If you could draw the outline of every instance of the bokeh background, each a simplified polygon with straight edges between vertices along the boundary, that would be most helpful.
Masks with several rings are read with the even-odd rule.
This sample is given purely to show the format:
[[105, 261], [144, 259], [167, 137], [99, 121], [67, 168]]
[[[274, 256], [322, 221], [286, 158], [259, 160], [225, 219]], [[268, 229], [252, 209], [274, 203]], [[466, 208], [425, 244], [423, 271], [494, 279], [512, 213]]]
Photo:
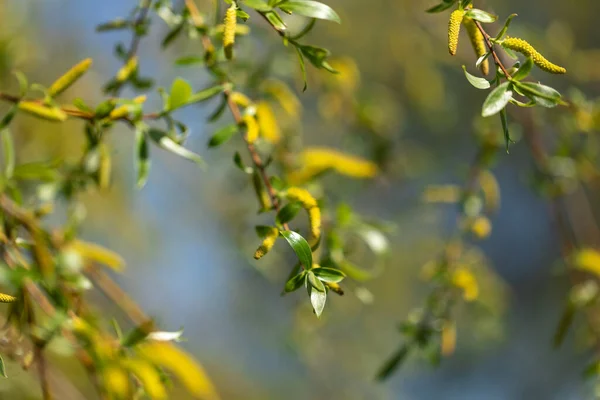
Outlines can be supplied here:
[[[481, 258], [503, 281], [504, 296], [497, 314], [480, 319], [466, 312], [459, 320], [457, 352], [435, 369], [418, 357], [411, 357], [401, 370], [383, 384], [373, 381], [374, 373], [399, 344], [398, 325], [414, 307], [421, 305], [428, 289], [420, 277], [420, 267], [439, 253], [456, 225], [456, 207], [423, 204], [422, 193], [429, 184], [463, 183], [468, 164], [478, 150], [473, 134], [483, 123], [477, 116], [485, 95], [465, 82], [460, 65], [475, 63], [467, 45], [452, 59], [446, 49], [447, 13], [430, 15], [423, 12], [432, 2], [408, 0], [326, 0], [342, 16], [342, 26], [322, 21], [307, 39], [330, 49], [334, 55], [353, 57], [360, 71], [360, 97], [374, 99], [370, 106], [379, 111], [386, 149], [361, 147], [369, 133], [344, 123], [343, 118], [329, 118], [314, 89], [300, 96], [304, 106], [303, 144], [337, 146], [369, 158], [386, 157], [388, 167], [380, 179], [358, 182], [336, 178], [326, 181], [339, 197], [362, 214], [397, 226], [390, 236], [391, 252], [380, 275], [340, 297], [331, 297], [322, 319], [316, 320], [303, 293], [280, 297], [280, 292], [294, 257], [283, 246], [275, 248], [282, 254], [261, 266], [250, 258], [256, 243], [252, 228], [259, 220], [251, 188], [231, 163], [232, 148], [206, 149], [206, 142], [216, 128], [204, 122], [213, 108], [204, 104], [182, 111], [180, 116], [193, 130], [187, 145], [207, 159], [209, 167], [205, 172], [168, 153], [153, 151], [153, 166], [148, 184], [141, 192], [134, 189], [132, 133], [123, 127], [111, 133], [115, 166], [114, 187], [110, 192], [90, 195], [83, 236], [122, 253], [128, 264], [126, 273], [115, 278], [166, 331], [185, 327], [186, 347], [206, 368], [225, 399], [586, 399], [591, 390], [580, 377], [589, 355], [572, 334], [560, 350], [552, 350], [551, 341], [569, 285], [564, 276], [555, 272], [560, 260], [559, 247], [546, 202], [531, 189], [532, 162], [525, 145], [517, 140], [509, 155], [501, 151], [494, 169], [502, 190], [501, 210], [494, 216], [492, 236], [481, 244]], [[0, 59], [4, 88], [16, 87], [8, 71], [21, 68], [34, 81], [47, 83], [83, 57], [93, 57], [95, 67], [70, 93], [95, 103], [101, 101], [100, 87], [121, 66], [112, 53], [115, 42], [131, 40], [128, 32], [97, 34], [95, 25], [125, 15], [136, 3], [132, 0], [1, 0]], [[477, 6], [502, 16], [518, 12], [511, 32], [527, 37], [550, 58], [570, 71], [566, 76], [542, 78], [565, 94], [575, 85], [592, 98], [600, 93], [600, 32], [598, 0], [476, 1]], [[159, 86], [168, 87], [176, 76], [184, 76], [196, 89], [209, 84], [201, 68], [174, 68], [172, 59], [194, 52], [196, 44], [183, 40], [164, 52], [158, 45], [167, 28], [157, 18], [140, 48], [142, 73], [155, 77]], [[23, 119], [17, 135], [21, 160], [77, 155], [83, 144], [77, 121], [58, 129]], [[280, 41], [254, 17], [249, 22], [257, 39], [242, 39], [249, 49], [238, 56], [252, 63], [265, 62], [269, 50], [282, 50]], [[38, 398], [31, 377], [9, 363], [10, 380], [0, 382], [0, 398]], [[294, 53], [283, 51], [280, 68], [294, 67]], [[97, 296], [104, 313], [120, 314], [118, 308]], [[323, 73], [310, 73], [316, 88]], [[547, 111], [531, 110], [536, 117], [547, 118]], [[158, 105], [158, 95], [150, 96], [150, 105]], [[210, 1], [197, 1], [200, 7], [210, 8]], [[491, 121], [491, 129], [500, 130], [499, 121]], [[85, 383], [75, 383], [85, 393]]]

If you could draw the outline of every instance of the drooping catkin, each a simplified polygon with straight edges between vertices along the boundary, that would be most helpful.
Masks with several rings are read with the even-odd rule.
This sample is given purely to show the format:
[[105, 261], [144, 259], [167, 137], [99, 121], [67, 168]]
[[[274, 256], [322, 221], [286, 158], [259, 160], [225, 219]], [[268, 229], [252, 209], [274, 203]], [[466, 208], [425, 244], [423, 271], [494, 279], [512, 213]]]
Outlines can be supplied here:
[[[475, 22], [470, 18], [464, 16], [463, 22], [467, 31], [469, 37], [477, 58], [479, 58], [486, 54], [487, 50], [484, 38], [481, 32], [478, 28]], [[480, 65], [481, 70], [484, 75], [489, 75], [489, 62], [486, 58]]]
[[19, 109], [37, 117], [51, 121], [62, 122], [67, 119], [67, 115], [64, 111], [59, 108], [53, 107], [47, 107], [37, 102], [33, 101], [22, 101], [17, 104]]
[[273, 247], [279, 235], [279, 230], [273, 226], [266, 234], [261, 245], [257, 249], [254, 254], [254, 258], [258, 260], [268, 253]]
[[254, 143], [258, 139], [260, 130], [259, 131], [259, 126], [257, 122], [255, 117], [251, 115], [246, 115], [242, 118], [246, 127], [246, 140], [250, 143]]
[[61, 93], [69, 87], [78, 79], [89, 69], [92, 64], [92, 58], [88, 58], [83, 60], [74, 66], [53, 83], [49, 89], [47, 93], [51, 96], [55, 96]]
[[224, 21], [223, 42], [224, 49], [226, 58], [229, 60], [233, 58], [233, 48], [235, 40], [235, 35], [237, 23], [237, 17], [236, 13], [237, 7], [234, 1], [228, 9], [227, 9]]
[[1, 293], [0, 294], [0, 303], [11, 303], [16, 301], [18, 299], [15, 297], [7, 294]]
[[519, 38], [507, 37], [501, 42], [502, 46], [520, 53], [528, 57], [531, 57], [535, 65], [541, 69], [550, 73], [558, 74], [562, 74], [566, 73], [566, 69], [550, 62], [525, 40]]
[[288, 200], [298, 202], [308, 214], [309, 220], [309, 226], [312, 238], [318, 240], [321, 235], [321, 213], [316, 200], [307, 190], [296, 187], [292, 187], [287, 190], [286, 195]]
[[455, 55], [457, 51], [460, 29], [461, 24], [466, 11], [458, 9], [451, 13], [449, 21], [448, 30], [448, 47], [450, 55]]

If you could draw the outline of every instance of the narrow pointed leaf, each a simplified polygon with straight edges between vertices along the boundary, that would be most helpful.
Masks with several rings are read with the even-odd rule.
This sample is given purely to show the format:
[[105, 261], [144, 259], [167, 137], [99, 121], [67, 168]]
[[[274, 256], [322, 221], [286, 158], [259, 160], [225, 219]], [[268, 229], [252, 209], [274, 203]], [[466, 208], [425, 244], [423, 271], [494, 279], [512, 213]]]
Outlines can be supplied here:
[[504, 82], [493, 90], [491, 92], [483, 103], [482, 114], [483, 117], [488, 117], [493, 115], [501, 111], [506, 105], [512, 97], [512, 92], [509, 88], [509, 82]]

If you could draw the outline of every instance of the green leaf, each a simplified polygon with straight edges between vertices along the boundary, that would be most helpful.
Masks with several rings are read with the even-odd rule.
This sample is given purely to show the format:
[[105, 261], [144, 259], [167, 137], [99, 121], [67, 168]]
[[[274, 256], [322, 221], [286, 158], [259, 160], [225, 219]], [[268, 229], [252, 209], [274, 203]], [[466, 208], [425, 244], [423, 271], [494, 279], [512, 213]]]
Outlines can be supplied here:
[[168, 47], [179, 35], [182, 31], [184, 26], [186, 26], [182, 23], [180, 23], [170, 30], [164, 38], [161, 43], [161, 47], [164, 48]]
[[282, 10], [313, 18], [328, 20], [340, 23], [342, 22], [336, 12], [330, 7], [322, 3], [316, 1], [300, 0], [288, 0], [279, 6]]
[[5, 366], [4, 361], [1, 355], [0, 356], [0, 375], [5, 378], [7, 378]]
[[150, 160], [149, 149], [146, 136], [144, 129], [137, 128], [135, 134], [135, 155], [137, 176], [136, 181], [137, 187], [141, 189], [144, 187], [147, 181], [150, 169]]
[[325, 69], [333, 73], [338, 73], [327, 63], [326, 59], [329, 57], [330, 53], [327, 49], [309, 45], [297, 45], [301, 52], [303, 56], [307, 58], [315, 67]]
[[204, 166], [204, 162], [201, 157], [197, 154], [189, 150], [177, 143], [164, 132], [158, 129], [154, 128], [150, 128], [148, 132], [149, 137], [160, 147], [175, 154], [180, 156], [201, 166]]
[[563, 312], [560, 319], [553, 338], [553, 344], [554, 348], [560, 347], [565, 338], [567, 333], [573, 322], [573, 319], [575, 315], [575, 311], [572, 306], [568, 305]]
[[425, 11], [428, 13], [438, 13], [446, 10], [452, 7], [456, 2], [456, 0], [444, 0], [443, 2], [430, 8]]
[[310, 247], [307, 241], [299, 234], [293, 231], [285, 230], [280, 231], [280, 233], [287, 241], [294, 251], [298, 258], [301, 264], [307, 269], [311, 268], [313, 263], [312, 254]]
[[305, 63], [303, 54], [298, 46], [294, 46], [297, 53], [300, 67], [303, 79], [303, 91], [304, 93], [307, 89], [307, 75]]
[[265, 1], [261, 0], [243, 0], [243, 4], [247, 5], [249, 7], [254, 9], [258, 11], [265, 12], [272, 10], [272, 7], [268, 5]]
[[500, 112], [501, 122], [503, 130], [505, 140], [506, 150], [507, 154], [509, 151], [509, 147], [512, 142], [510, 135], [508, 124], [506, 109], [502, 109]]
[[223, 85], [218, 85], [204, 89], [200, 91], [193, 94], [188, 100], [186, 104], [187, 105], [207, 100], [217, 95], [230, 88], [232, 86], [229, 84], [225, 84]]
[[4, 166], [4, 172], [5, 178], [10, 179], [13, 174], [15, 166], [15, 155], [14, 144], [11, 133], [8, 129], [4, 129], [0, 131], [2, 145]]
[[464, 65], [462, 67], [464, 71], [465, 75], [467, 79], [475, 88], [482, 89], [486, 89], [490, 88], [490, 84], [488, 80], [484, 78], [478, 77], [475, 76], [469, 73]]
[[534, 65], [533, 61], [531, 57], [528, 57], [524, 64], [522, 65], [512, 77], [513, 80], [520, 81], [528, 76]]
[[496, 21], [497, 20], [497, 16], [484, 11], [479, 9], [470, 9], [466, 14], [465, 16], [483, 23], [491, 23]]
[[232, 124], [223, 127], [218, 130], [210, 139], [208, 143], [208, 147], [216, 147], [221, 145], [225, 143], [231, 139], [239, 130], [238, 126], [236, 124]]
[[326, 292], [326, 289], [323, 283], [318, 279], [313, 271], [315, 270], [309, 270], [307, 273], [307, 280], [310, 285], [311, 286], [318, 291], [322, 292]]
[[247, 174], [252, 174], [253, 172], [253, 168], [245, 165], [241, 157], [240, 153], [236, 151], [233, 158], [234, 164], [242, 171]]
[[27, 78], [22, 72], [18, 71], [14, 71], [14, 74], [18, 81], [19, 85], [19, 91], [20, 97], [21, 97], [25, 96], [29, 88], [28, 80]]
[[303, 208], [297, 203], [289, 203], [279, 211], [276, 216], [276, 223], [282, 225], [294, 219], [298, 212]]
[[482, 63], [491, 55], [491, 52], [489, 51], [477, 59], [476, 63], [476, 67], [479, 68]]
[[302, 272], [293, 276], [287, 281], [285, 285], [284, 290], [285, 293], [289, 293], [295, 291], [301, 287], [304, 283], [305, 279], [306, 271], [302, 271]]
[[179, 66], [200, 65], [204, 64], [204, 58], [199, 56], [184, 56], [175, 60], [175, 65]]
[[117, 18], [117, 19], [96, 26], [96, 31], [98, 32], [102, 32], [115, 30], [119, 30], [128, 29], [130, 28], [132, 24], [131, 22], [121, 18]]
[[482, 116], [487, 117], [491, 116], [501, 111], [507, 104], [512, 97], [512, 91], [508, 89], [510, 82], [504, 82], [497, 87], [490, 93], [486, 99], [483, 104], [482, 111]]
[[400, 367], [405, 359], [409, 352], [409, 347], [405, 344], [403, 344], [382, 367], [376, 375], [376, 379], [380, 381], [384, 380], [390, 376], [394, 371]]
[[500, 40], [506, 33], [508, 29], [513, 18], [517, 16], [517, 14], [511, 14], [507, 19], [503, 27], [495, 38], [495, 40]]
[[58, 180], [60, 177], [60, 173], [52, 163], [44, 162], [32, 162], [30, 163], [20, 164], [15, 166], [13, 173], [14, 178], [18, 180], [36, 180], [52, 182]]
[[551, 108], [556, 106], [562, 103], [561, 96], [559, 92], [552, 88], [538, 83], [528, 82], [519, 82], [515, 84], [522, 91], [524, 95], [533, 100], [538, 104], [544, 107]]
[[171, 89], [169, 99], [167, 106], [167, 110], [173, 110], [186, 104], [189, 100], [192, 94], [192, 88], [188, 82], [181, 78], [176, 78], [173, 83]]
[[273, 27], [279, 31], [285, 31], [287, 28], [284, 22], [279, 15], [274, 11], [269, 11], [264, 13], [265, 16], [269, 22]]
[[323, 267], [319, 268], [315, 268], [311, 270], [321, 281], [332, 283], [337, 283], [343, 280], [346, 275], [342, 271], [332, 268]]

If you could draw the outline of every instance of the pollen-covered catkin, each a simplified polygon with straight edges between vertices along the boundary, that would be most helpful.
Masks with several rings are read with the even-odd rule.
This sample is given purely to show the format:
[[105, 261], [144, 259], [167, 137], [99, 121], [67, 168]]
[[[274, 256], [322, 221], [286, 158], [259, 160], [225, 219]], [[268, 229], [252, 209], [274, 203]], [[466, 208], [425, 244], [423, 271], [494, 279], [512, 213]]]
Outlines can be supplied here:
[[516, 51], [528, 57], [531, 57], [535, 65], [541, 69], [550, 73], [558, 74], [562, 74], [566, 73], [566, 69], [550, 62], [525, 40], [518, 38], [508, 37], [502, 41], [502, 47]]
[[310, 231], [313, 239], [319, 239], [321, 234], [321, 213], [316, 200], [307, 190], [301, 188], [294, 187], [287, 189], [287, 197], [289, 200], [298, 202], [305, 209], [308, 214]]
[[258, 139], [259, 135], [259, 126], [254, 116], [250, 115], [246, 115], [242, 118], [246, 127], [246, 140], [250, 143], [254, 143]]
[[16, 297], [7, 294], [1, 293], [0, 294], [0, 303], [11, 303], [16, 301]]
[[91, 66], [92, 62], [92, 58], [87, 58], [74, 66], [68, 71], [58, 79], [54, 82], [48, 90], [48, 94], [51, 96], [55, 96], [61, 93], [69, 87], [87, 71]]
[[[466, 29], [477, 58], [479, 58], [486, 54], [487, 50], [484, 38], [481, 32], [478, 28], [476, 24], [471, 18], [465, 17], [463, 20]], [[484, 75], [489, 75], [489, 62], [486, 58], [480, 65], [481, 70]]]
[[460, 29], [461, 24], [466, 11], [457, 9], [451, 13], [449, 21], [448, 30], [448, 47], [450, 55], [455, 55], [457, 51]]
[[227, 9], [224, 22], [223, 43], [226, 58], [230, 60], [233, 58], [233, 47], [235, 40], [235, 34], [237, 22], [236, 7], [235, 3], [231, 3], [233, 4]]
[[309, 219], [309, 223], [312, 237], [315, 238], [320, 238], [321, 234], [321, 212], [319, 207], [313, 207], [308, 210]]
[[273, 227], [268, 231], [263, 240], [263, 241], [256, 251], [255, 250], [254, 258], [258, 260], [268, 253], [273, 247], [279, 235], [278, 229]]
[[317, 206], [317, 202], [315, 198], [305, 189], [300, 188], [296, 187], [293, 187], [288, 189], [286, 193], [289, 200], [297, 202], [301, 204], [304, 209], [309, 209]]

